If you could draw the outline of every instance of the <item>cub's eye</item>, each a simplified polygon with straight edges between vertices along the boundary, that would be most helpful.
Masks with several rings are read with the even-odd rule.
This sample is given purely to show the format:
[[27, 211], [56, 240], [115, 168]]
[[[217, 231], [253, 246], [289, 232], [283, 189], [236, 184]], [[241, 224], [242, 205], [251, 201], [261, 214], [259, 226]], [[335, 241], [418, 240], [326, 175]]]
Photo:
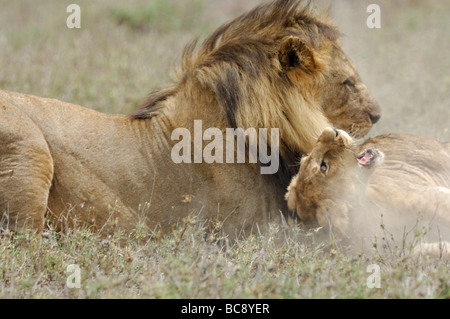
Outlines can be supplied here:
[[342, 83], [344, 86], [353, 87], [356, 85], [350, 80], [348, 79], [346, 80]]
[[324, 174], [326, 174], [328, 170], [328, 165], [324, 162], [322, 161], [320, 168], [321, 172]]

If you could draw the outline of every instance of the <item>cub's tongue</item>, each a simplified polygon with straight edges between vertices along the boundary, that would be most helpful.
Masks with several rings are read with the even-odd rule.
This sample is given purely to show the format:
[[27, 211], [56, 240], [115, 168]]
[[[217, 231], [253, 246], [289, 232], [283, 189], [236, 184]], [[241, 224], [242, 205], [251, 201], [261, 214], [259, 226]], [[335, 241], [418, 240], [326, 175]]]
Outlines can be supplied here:
[[371, 150], [366, 150], [366, 151], [356, 157], [357, 160], [360, 165], [362, 165], [366, 166], [371, 165], [372, 162], [375, 156], [375, 153]]

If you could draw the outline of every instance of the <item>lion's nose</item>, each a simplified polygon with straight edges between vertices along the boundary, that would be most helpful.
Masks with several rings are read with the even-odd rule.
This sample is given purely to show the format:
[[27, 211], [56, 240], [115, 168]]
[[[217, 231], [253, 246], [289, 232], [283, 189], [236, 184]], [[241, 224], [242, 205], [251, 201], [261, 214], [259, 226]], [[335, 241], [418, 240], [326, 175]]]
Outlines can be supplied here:
[[381, 113], [369, 113], [369, 116], [372, 123], [373, 124], [377, 123], [381, 117]]
[[369, 116], [372, 123], [373, 124], [377, 123], [380, 120], [381, 116], [381, 108], [377, 102], [375, 100], [368, 111]]

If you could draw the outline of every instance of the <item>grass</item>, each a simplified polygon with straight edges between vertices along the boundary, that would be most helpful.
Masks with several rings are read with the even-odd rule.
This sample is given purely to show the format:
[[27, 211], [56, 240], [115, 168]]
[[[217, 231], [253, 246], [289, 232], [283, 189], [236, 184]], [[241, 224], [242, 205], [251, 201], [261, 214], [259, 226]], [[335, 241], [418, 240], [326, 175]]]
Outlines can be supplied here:
[[[407, 249], [384, 256], [376, 250], [369, 254], [348, 255], [344, 249], [329, 243], [315, 243], [311, 240], [298, 240], [299, 236], [311, 239], [312, 235], [293, 228], [288, 232], [274, 225], [266, 235], [253, 235], [232, 244], [228, 243], [216, 232], [207, 231], [200, 223], [181, 223], [172, 233], [162, 237], [158, 234], [144, 235], [136, 233], [128, 236], [118, 233], [107, 239], [82, 228], [65, 235], [49, 232], [39, 238], [27, 232], [10, 238], [4, 236], [0, 241], [0, 298], [450, 298], [448, 265], [444, 262], [422, 257], [412, 257]], [[380, 267], [380, 288], [369, 288], [367, 283], [372, 272], [368, 272], [368, 266], [374, 264]], [[68, 288], [67, 281], [71, 282], [71, 273], [67, 267], [74, 264], [80, 268], [80, 288]]]
[[[0, 238], [0, 298], [450, 298], [450, 275], [448, 262], [411, 255], [411, 247], [394, 247], [388, 252], [382, 245], [364, 253], [349, 253], [346, 248], [327, 241], [320, 243], [312, 241], [313, 236], [294, 229], [288, 234], [274, 226], [269, 234], [252, 236], [229, 244], [217, 232], [207, 232], [200, 223], [182, 223], [167, 236], [137, 232], [128, 236], [117, 232], [112, 238], [104, 238], [82, 227], [62, 236], [48, 229], [44, 238], [25, 233]], [[202, 38], [224, 22], [261, 1], [135, 0], [125, 1], [95, 0], [78, 0], [82, 13], [81, 29], [68, 29], [65, 25], [69, 0], [13, 1], [0, 0], [2, 27], [0, 31], [0, 88], [59, 99], [110, 113], [128, 113], [136, 108], [152, 89], [168, 84], [172, 79], [170, 69], [177, 64], [184, 46], [196, 37]], [[366, 83], [383, 108], [383, 118], [374, 128], [372, 135], [391, 132], [404, 132], [425, 135], [449, 142], [450, 65], [448, 40], [450, 1], [378, 1], [382, 11], [382, 29], [370, 30], [365, 27], [367, 1], [333, 0], [333, 16], [345, 36], [342, 40], [345, 49], [356, 65]], [[81, 274], [81, 288], [68, 288], [66, 282], [70, 274], [66, 270], [70, 264], [79, 265]], [[367, 288], [368, 266], [374, 264], [380, 266], [381, 288]]]
[[115, 6], [110, 9], [110, 15], [119, 25], [124, 24], [133, 29], [139, 31], [148, 31], [153, 28], [165, 33], [169, 30], [178, 30], [191, 27], [192, 21], [198, 19], [203, 9], [203, 3], [199, 1], [183, 2], [178, 3], [162, 0], [156, 0], [137, 6], [121, 5]]

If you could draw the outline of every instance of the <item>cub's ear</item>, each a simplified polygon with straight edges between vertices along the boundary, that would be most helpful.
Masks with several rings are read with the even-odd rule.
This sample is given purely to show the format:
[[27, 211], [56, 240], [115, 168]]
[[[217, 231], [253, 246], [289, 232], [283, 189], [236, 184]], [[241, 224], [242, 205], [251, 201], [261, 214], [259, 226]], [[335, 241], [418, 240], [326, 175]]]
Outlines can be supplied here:
[[278, 56], [280, 63], [284, 71], [289, 71], [297, 69], [301, 69], [303, 71], [308, 74], [312, 72], [316, 69], [316, 65], [313, 52], [305, 43], [297, 37], [290, 36], [282, 40], [279, 51]]

